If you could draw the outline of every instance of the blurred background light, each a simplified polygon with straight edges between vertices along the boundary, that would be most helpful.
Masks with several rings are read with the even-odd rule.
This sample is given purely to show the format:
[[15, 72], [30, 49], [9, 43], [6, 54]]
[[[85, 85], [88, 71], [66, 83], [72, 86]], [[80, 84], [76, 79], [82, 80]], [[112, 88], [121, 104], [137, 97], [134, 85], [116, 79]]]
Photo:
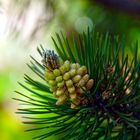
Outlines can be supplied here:
[[88, 17], [78, 17], [75, 23], [75, 28], [78, 33], [82, 33], [87, 31], [88, 27], [90, 32], [91, 32], [93, 28], [93, 21]]

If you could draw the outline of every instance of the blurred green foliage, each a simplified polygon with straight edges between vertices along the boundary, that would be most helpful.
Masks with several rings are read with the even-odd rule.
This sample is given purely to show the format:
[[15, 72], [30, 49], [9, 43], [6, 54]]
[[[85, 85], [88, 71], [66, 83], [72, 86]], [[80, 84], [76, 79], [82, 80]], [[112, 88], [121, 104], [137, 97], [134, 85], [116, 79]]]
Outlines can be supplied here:
[[24, 139], [30, 140], [31, 138], [30, 136], [23, 132], [23, 128], [15, 118], [11, 115], [13, 113], [8, 110], [2, 109], [4, 110], [0, 109], [1, 113], [0, 111], [0, 119], [1, 117], [0, 122], [1, 126], [0, 127], [0, 136], [1, 140], [26, 140]]

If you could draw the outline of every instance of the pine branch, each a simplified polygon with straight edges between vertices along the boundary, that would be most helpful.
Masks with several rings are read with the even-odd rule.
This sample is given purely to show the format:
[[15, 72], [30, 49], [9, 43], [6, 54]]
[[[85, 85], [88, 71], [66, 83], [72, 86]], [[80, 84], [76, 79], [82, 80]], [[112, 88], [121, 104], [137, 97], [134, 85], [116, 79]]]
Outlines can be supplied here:
[[[32, 61], [30, 65], [28, 65], [31, 70], [43, 80], [43, 82], [38, 81], [32, 77], [25, 74], [25, 79], [26, 85], [19, 83], [27, 92], [23, 93], [16, 91], [22, 98], [15, 99], [22, 103], [21, 107], [17, 113], [23, 114], [26, 121], [23, 123], [35, 125], [34, 127], [26, 131], [40, 131], [42, 133], [34, 137], [34, 139], [45, 139], [50, 136], [57, 135], [58, 139], [71, 139], [82, 140], [103, 139], [108, 140], [137, 139], [140, 132], [140, 97], [139, 93], [140, 89], [140, 65], [138, 55], [138, 43], [135, 44], [135, 50], [132, 60], [125, 51], [125, 39], [120, 40], [117, 36], [113, 37], [108, 34], [104, 35], [95, 32], [91, 33], [88, 32], [81, 35], [76, 36], [71, 40], [67, 38], [62, 34], [52, 38], [58, 54], [57, 56], [53, 51], [46, 51], [42, 46], [36, 49], [43, 59], [42, 63], [37, 61], [31, 56]], [[87, 82], [81, 86], [80, 81], [87, 76], [88, 76]], [[71, 70], [76, 71], [75, 77], [68, 77]], [[73, 83], [72, 87], [68, 87], [72, 81]], [[65, 89], [61, 93], [59, 89]], [[77, 82], [77, 77], [80, 77]], [[65, 71], [67, 67], [67, 73]]]

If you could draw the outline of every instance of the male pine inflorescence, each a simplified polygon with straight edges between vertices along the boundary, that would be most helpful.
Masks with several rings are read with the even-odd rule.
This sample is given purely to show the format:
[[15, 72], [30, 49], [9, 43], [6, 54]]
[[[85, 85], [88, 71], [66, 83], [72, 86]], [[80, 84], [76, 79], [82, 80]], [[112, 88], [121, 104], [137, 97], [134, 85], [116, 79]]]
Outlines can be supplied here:
[[58, 57], [55, 53], [54, 55], [54, 51], [48, 50], [46, 50], [43, 54], [43, 59], [42, 61], [45, 67], [45, 78], [47, 82], [49, 85], [50, 89], [53, 93], [54, 96], [58, 99], [56, 103], [58, 105], [64, 104], [69, 98], [71, 102], [71, 108], [76, 108], [76, 106], [80, 104], [85, 103], [84, 91], [86, 90], [90, 90], [92, 88], [93, 84], [93, 79], [89, 79], [89, 73], [88, 75], [86, 66], [80, 66], [80, 64], [76, 63], [72, 63], [68, 60], [67, 60], [63, 62], [60, 57]]

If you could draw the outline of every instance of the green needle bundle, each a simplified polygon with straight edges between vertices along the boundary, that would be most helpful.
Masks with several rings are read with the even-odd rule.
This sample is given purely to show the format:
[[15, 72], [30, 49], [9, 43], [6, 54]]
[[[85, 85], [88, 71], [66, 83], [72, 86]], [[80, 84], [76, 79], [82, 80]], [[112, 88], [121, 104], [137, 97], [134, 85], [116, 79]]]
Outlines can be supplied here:
[[37, 131], [36, 136], [33, 138], [40, 140], [47, 139], [51, 136], [56, 136], [56, 140], [139, 140], [140, 130], [140, 63], [138, 57], [138, 42], [135, 43], [133, 49], [133, 57], [128, 56], [126, 52], [126, 41], [116, 36], [113, 37], [108, 34], [104, 35], [94, 32], [90, 33], [89, 31], [81, 35], [73, 36], [72, 39], [66, 37], [62, 34], [56, 34], [56, 38], [52, 38], [56, 51], [44, 49], [41, 45], [37, 50], [43, 60], [39, 62], [31, 56], [32, 62], [28, 65], [33, 72], [40, 77], [40, 81], [38, 81], [33, 77], [25, 75], [26, 84], [19, 83], [27, 92], [22, 93], [18, 91], [15, 91], [22, 96], [17, 99], [21, 104], [18, 113], [23, 114], [25, 119], [24, 124], [32, 124], [32, 127], [26, 131]]

